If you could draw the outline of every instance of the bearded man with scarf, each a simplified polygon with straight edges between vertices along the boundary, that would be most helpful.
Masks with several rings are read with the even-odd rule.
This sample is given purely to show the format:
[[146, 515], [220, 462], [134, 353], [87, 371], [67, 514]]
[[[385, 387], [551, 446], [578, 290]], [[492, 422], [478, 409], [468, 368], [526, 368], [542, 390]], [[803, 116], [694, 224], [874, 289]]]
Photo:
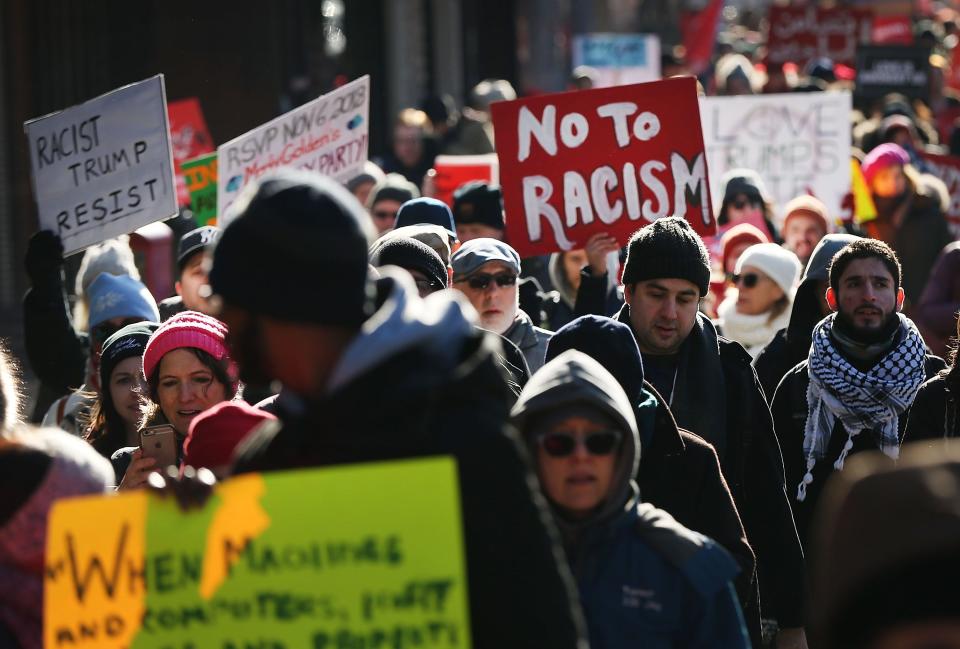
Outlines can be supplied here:
[[784, 376], [776, 391], [771, 409], [783, 456], [788, 490], [792, 492], [792, 505], [798, 532], [805, 547], [809, 541], [811, 518], [828, 477], [835, 471], [842, 470], [848, 455], [867, 450], [879, 450], [892, 462], [898, 458], [907, 416], [921, 383], [946, 366], [941, 358], [928, 354], [923, 339], [913, 322], [900, 313], [904, 298], [900, 262], [888, 244], [872, 239], [860, 239], [840, 250], [831, 261], [826, 299], [833, 313], [814, 326], [809, 357]]

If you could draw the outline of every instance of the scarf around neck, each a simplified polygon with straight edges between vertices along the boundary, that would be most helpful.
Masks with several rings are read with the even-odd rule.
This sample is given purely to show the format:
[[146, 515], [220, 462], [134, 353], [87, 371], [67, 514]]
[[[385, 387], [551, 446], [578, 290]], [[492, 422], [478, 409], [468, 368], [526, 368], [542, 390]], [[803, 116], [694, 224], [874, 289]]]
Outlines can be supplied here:
[[753, 358], [756, 358], [765, 346], [772, 341], [778, 331], [787, 327], [789, 323], [791, 311], [789, 306], [776, 318], [771, 321], [769, 311], [755, 316], [739, 313], [736, 309], [737, 296], [735, 292], [718, 306], [718, 324], [725, 337], [741, 344]]
[[807, 390], [808, 412], [805, 426], [803, 446], [807, 470], [798, 488], [797, 501], [805, 501], [807, 486], [813, 482], [812, 472], [816, 462], [825, 456], [835, 423], [838, 418], [849, 436], [841, 454], [834, 464], [836, 470], [842, 470], [846, 458], [853, 446], [853, 438], [863, 431], [872, 431], [877, 435], [881, 451], [893, 460], [899, 457], [899, 417], [911, 404], [925, 378], [925, 347], [921, 335], [912, 321], [899, 313], [900, 332], [894, 345], [869, 371], [864, 372], [853, 366], [841, 353], [832, 335], [835, 317], [833, 313], [814, 327], [808, 362], [809, 385]]

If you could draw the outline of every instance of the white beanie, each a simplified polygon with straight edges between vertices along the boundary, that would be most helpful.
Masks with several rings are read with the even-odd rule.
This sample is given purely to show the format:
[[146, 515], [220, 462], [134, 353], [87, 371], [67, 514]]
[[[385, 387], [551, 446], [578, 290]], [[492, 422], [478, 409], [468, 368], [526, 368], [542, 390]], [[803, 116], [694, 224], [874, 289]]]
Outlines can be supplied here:
[[781, 289], [785, 294], [790, 295], [802, 269], [801, 263], [796, 255], [776, 244], [770, 243], [762, 243], [751, 246], [744, 251], [737, 261], [735, 272], [740, 275], [743, 268], [747, 266], [755, 267], [770, 277]]

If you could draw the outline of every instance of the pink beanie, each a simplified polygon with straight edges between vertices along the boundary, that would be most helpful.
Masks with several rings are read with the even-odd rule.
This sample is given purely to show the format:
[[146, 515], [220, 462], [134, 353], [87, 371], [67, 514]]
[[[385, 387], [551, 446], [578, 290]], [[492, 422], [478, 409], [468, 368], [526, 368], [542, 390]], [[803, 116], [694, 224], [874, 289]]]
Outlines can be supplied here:
[[[145, 348], [143, 359], [144, 374], [148, 381], [166, 353], [181, 348], [194, 348], [203, 350], [218, 360], [229, 360], [229, 354], [225, 339], [228, 330], [225, 324], [210, 316], [194, 311], [185, 311], [175, 315], [160, 326], [151, 336]], [[233, 378], [236, 374], [233, 364], [229, 363], [228, 373]]]
[[861, 165], [861, 169], [865, 179], [868, 184], [872, 182], [873, 177], [882, 169], [896, 165], [904, 166], [910, 162], [909, 154], [899, 145], [891, 143], [885, 143], [876, 147], [869, 152]]

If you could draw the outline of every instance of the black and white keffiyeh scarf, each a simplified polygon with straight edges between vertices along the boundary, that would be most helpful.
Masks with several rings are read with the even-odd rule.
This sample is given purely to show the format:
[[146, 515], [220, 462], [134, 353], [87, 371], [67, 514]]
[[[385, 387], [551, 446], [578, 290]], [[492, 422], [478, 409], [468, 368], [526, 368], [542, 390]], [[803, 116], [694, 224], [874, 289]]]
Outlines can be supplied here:
[[840, 420], [849, 437], [840, 456], [833, 465], [838, 470], [842, 469], [846, 458], [853, 445], [853, 437], [864, 431], [876, 431], [882, 453], [894, 459], [899, 457], [899, 417], [912, 403], [920, 386], [925, 379], [925, 346], [919, 331], [911, 320], [899, 313], [902, 333], [892, 349], [868, 372], [861, 372], [841, 355], [831, 334], [836, 316], [835, 313], [818, 323], [813, 331], [811, 348], [808, 358], [809, 387], [807, 392], [808, 410], [803, 445], [807, 470], [798, 488], [797, 501], [805, 500], [807, 486], [813, 481], [812, 472], [816, 462], [825, 456], [836, 419]]

